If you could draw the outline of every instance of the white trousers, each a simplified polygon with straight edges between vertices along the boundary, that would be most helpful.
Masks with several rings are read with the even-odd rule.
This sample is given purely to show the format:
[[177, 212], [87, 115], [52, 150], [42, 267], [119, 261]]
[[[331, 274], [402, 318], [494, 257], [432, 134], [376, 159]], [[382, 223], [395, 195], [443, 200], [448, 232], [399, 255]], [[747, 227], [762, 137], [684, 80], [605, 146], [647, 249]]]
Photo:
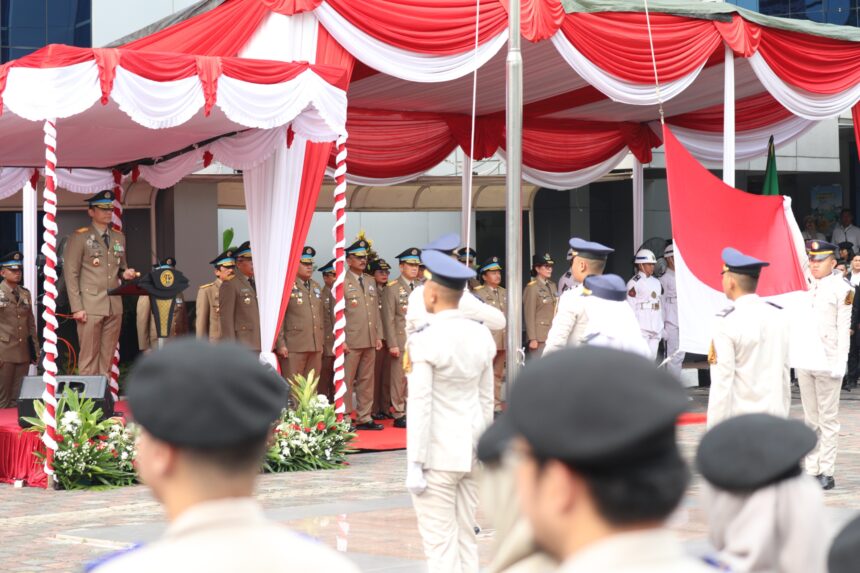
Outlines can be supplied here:
[[842, 379], [830, 376], [828, 372], [797, 370], [802, 405], [806, 423], [818, 434], [818, 444], [807, 456], [805, 461], [806, 471], [811, 475], [819, 475], [834, 476], [837, 453], [837, 444], [840, 427], [838, 413]]
[[474, 475], [475, 465], [469, 473], [429, 470], [425, 471], [427, 489], [420, 495], [411, 495], [416, 514], [430, 573], [477, 573], [479, 569], [479, 558], [475, 531], [478, 496], [478, 487]]
[[649, 347], [650, 353], [652, 359], [656, 359], [657, 355], [658, 355], [659, 345], [661, 339], [659, 335], [653, 332], [642, 330], [642, 335]]
[[665, 323], [664, 328], [666, 335], [666, 353], [669, 358], [667, 369], [678, 377], [681, 375], [683, 360], [686, 353], [679, 352], [673, 358], [673, 354], [679, 350], [679, 326], [668, 323]]

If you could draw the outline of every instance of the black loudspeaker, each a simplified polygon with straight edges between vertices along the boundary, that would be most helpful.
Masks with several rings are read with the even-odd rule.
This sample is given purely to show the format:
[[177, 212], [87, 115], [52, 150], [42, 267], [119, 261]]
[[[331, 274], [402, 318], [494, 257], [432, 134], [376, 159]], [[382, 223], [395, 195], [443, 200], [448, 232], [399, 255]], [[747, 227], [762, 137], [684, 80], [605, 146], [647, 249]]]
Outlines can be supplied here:
[[[114, 404], [110, 392], [108, 381], [105, 376], [57, 376], [57, 382], [56, 397], [60, 397], [66, 389], [72, 390], [85, 397], [94, 400], [96, 408], [100, 408], [104, 414], [102, 419], [112, 417], [114, 413]], [[24, 417], [36, 417], [34, 401], [41, 400], [45, 387], [41, 376], [26, 376], [23, 381], [21, 392], [17, 400], [17, 405], [19, 424], [22, 428], [31, 425], [20, 419]]]

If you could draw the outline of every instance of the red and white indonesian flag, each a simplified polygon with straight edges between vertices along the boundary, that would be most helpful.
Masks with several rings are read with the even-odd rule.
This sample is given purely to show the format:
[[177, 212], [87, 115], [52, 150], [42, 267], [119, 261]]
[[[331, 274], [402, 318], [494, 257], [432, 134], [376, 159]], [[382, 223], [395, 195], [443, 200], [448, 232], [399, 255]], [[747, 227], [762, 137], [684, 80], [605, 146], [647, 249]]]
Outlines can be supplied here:
[[706, 354], [710, 345], [714, 319], [717, 313], [731, 304], [721, 290], [722, 248], [733, 247], [746, 254], [771, 263], [761, 273], [757, 293], [786, 308], [790, 315], [792, 327], [792, 366], [810, 368], [819, 364], [822, 357], [801, 349], [809, 346], [808, 334], [814, 330], [805, 274], [806, 258], [803, 239], [791, 210], [791, 201], [789, 197], [753, 195], [729, 186], [701, 166], [675, 137], [666, 125], [663, 129], [669, 198], [674, 244], [679, 314], [680, 348], [687, 352]]

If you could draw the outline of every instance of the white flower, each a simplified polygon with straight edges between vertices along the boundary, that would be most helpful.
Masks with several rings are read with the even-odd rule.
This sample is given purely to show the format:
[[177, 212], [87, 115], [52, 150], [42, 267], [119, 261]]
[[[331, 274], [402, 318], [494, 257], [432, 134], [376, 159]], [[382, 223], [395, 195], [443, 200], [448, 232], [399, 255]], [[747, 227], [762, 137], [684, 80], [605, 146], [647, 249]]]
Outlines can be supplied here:
[[325, 407], [329, 405], [329, 402], [327, 396], [323, 394], [318, 394], [317, 397], [317, 402], [321, 407]]
[[129, 456], [127, 452], [123, 451], [121, 455], [121, 460], [125, 461], [126, 460], [127, 460]]

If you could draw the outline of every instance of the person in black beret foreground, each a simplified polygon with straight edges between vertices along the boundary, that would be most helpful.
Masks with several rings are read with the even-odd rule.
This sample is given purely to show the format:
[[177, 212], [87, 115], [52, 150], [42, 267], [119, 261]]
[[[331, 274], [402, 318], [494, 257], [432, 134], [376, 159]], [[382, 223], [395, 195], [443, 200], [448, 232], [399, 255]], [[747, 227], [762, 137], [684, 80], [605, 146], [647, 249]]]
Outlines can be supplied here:
[[110, 558], [91, 569], [97, 573], [176, 572], [205, 571], [209, 573], [283, 571], [358, 573], [357, 567], [336, 552], [267, 519], [252, 495], [273, 425], [287, 401], [287, 383], [271, 368], [263, 365], [245, 347], [230, 343], [215, 345], [189, 338], [180, 340], [143, 357], [133, 368], [128, 384], [128, 400], [134, 420], [141, 427], [136, 463], [140, 477], [162, 504], [170, 524], [161, 540]]
[[764, 414], [747, 414], [732, 418], [716, 426], [705, 435], [700, 443], [697, 456], [697, 467], [708, 484], [703, 491], [711, 542], [718, 553], [714, 560], [734, 573], [752, 573], [770, 571], [785, 573], [808, 573], [824, 571], [827, 540], [822, 526], [825, 522], [822, 490], [815, 480], [803, 472], [801, 466], [804, 457], [814, 448], [817, 441], [815, 433], [800, 421]]
[[644, 357], [612, 349], [588, 346], [561, 350], [525, 366], [513, 387], [508, 409], [489, 430], [496, 437], [486, 447], [503, 449], [516, 468], [520, 504], [532, 527], [537, 545], [562, 563], [559, 572], [642, 573], [704, 573], [713, 570], [697, 559], [686, 555], [679, 541], [661, 525], [679, 505], [689, 481], [689, 472], [676, 443], [676, 421], [687, 405], [687, 396], [676, 379]]
[[860, 559], [860, 516], [847, 524], [835, 538], [830, 548], [827, 561], [827, 573], [856, 573]]

